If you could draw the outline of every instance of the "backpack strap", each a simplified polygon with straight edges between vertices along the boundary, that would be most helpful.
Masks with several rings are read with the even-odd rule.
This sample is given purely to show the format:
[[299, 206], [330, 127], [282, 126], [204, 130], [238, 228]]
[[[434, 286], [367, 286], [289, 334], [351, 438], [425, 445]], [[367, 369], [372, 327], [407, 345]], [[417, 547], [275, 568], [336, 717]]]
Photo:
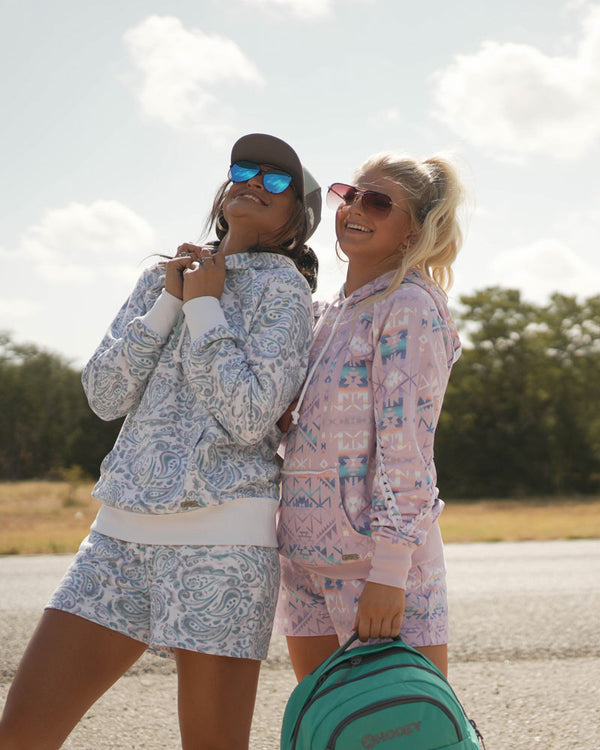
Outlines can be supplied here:
[[[348, 640], [344, 643], [334, 652], [318, 667], [319, 669], [326, 668], [331, 663], [335, 661], [339, 656], [343, 655], [356, 640], [358, 640], [359, 636], [358, 632], [354, 631]], [[403, 641], [399, 636], [396, 637], [392, 637], [388, 639], [391, 642]]]
[[335, 651], [320, 664], [317, 668], [318, 670], [325, 669], [347, 650], [358, 638], [358, 632], [354, 631], [348, 640], [344, 643]]

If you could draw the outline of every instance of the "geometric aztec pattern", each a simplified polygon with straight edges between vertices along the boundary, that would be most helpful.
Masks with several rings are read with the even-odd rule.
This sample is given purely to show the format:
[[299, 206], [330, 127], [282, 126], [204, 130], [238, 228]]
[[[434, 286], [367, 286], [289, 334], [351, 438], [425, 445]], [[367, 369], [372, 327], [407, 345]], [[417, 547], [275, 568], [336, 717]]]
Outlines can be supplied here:
[[[345, 303], [341, 294], [325, 310], [310, 355], [310, 366], [321, 357], [304, 395], [298, 424], [289, 429], [283, 473], [279, 538], [281, 554], [305, 564], [321, 566], [370, 557], [376, 538], [419, 546], [444, 505], [438, 497], [434, 459], [434, 437], [451, 368], [460, 351], [460, 342], [443, 293], [419, 272], [411, 269], [402, 284], [391, 294], [382, 296], [392, 276], [387, 274], [362, 287]], [[334, 325], [338, 325], [326, 351], [322, 351]]]

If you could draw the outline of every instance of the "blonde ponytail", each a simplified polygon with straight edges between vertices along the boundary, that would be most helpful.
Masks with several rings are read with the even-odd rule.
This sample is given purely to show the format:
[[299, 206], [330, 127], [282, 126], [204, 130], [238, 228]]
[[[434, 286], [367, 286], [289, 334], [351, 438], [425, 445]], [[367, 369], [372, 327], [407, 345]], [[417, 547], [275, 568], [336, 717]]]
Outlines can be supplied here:
[[457, 169], [449, 158], [441, 154], [422, 160], [390, 152], [385, 152], [370, 157], [359, 169], [356, 175], [357, 179], [369, 170], [378, 170], [397, 184], [406, 192], [408, 206], [413, 221], [415, 239], [400, 256], [398, 269], [386, 292], [390, 292], [397, 288], [410, 268], [418, 268], [445, 292], [451, 287], [453, 280], [452, 265], [462, 244], [462, 233], [458, 217], [458, 209], [465, 197], [465, 192]]

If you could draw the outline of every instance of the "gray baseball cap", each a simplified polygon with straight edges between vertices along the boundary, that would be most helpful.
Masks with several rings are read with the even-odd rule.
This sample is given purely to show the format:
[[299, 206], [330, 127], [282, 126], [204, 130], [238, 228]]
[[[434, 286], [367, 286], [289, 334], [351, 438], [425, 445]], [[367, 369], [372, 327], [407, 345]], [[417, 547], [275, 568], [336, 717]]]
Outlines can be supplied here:
[[243, 136], [234, 144], [231, 154], [231, 163], [242, 160], [251, 161], [261, 164], [270, 164], [288, 172], [292, 177], [292, 182], [298, 195], [302, 196], [307, 223], [307, 239], [314, 233], [321, 219], [321, 189], [314, 177], [301, 163], [296, 151], [284, 141], [272, 135], [255, 133]]

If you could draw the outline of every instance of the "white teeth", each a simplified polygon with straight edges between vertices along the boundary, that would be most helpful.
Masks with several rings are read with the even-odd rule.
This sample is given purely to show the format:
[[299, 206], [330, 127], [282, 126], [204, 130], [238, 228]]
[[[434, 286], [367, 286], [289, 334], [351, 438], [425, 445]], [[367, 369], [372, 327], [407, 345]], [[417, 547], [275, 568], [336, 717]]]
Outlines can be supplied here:
[[249, 194], [245, 193], [241, 193], [240, 197], [246, 198], [254, 201], [262, 205], [262, 203], [256, 196]]
[[362, 232], [369, 233], [371, 230], [367, 228], [357, 224], [348, 223], [345, 228], [357, 230]]

